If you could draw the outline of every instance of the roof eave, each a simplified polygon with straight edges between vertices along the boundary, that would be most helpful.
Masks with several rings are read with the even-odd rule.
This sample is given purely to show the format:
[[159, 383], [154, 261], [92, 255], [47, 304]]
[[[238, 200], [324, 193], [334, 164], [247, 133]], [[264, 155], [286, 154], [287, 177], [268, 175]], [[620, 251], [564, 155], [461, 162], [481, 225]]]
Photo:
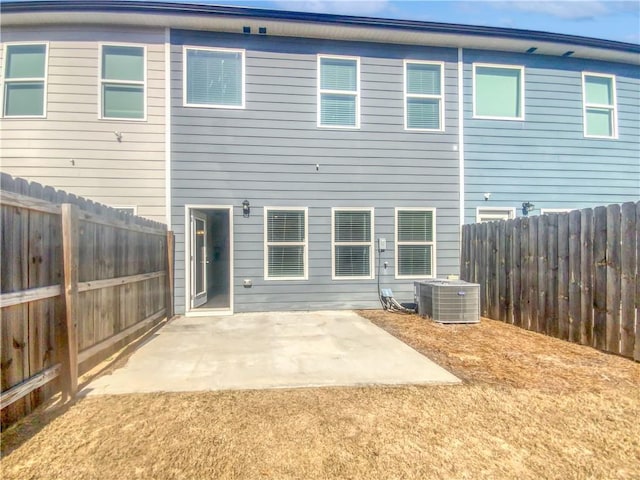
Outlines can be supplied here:
[[[407, 44], [524, 52], [535, 46], [536, 53], [561, 56], [572, 50], [572, 57], [602, 60], [640, 65], [640, 45], [598, 39], [535, 31], [466, 25], [295, 12], [226, 6], [114, 0], [91, 0], [80, 3], [68, 0], [2, 2], [0, 24], [4, 27], [34, 25], [75, 24], [90, 24], [133, 25], [241, 33], [244, 26], [253, 26], [252, 31], [257, 32], [259, 26], [266, 27], [269, 35]], [[100, 14], [100, 20], [87, 16], [87, 12]]]

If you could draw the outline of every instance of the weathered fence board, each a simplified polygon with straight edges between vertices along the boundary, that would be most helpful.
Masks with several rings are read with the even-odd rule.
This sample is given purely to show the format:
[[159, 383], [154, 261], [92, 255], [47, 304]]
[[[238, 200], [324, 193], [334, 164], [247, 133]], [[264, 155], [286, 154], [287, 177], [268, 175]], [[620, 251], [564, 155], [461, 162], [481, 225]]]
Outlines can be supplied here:
[[522, 217], [512, 220], [464, 226], [461, 253], [461, 278], [480, 284], [483, 315], [525, 328], [628, 357], [640, 361], [640, 202], [534, 217]]
[[607, 285], [606, 280], [606, 240], [607, 236], [606, 227], [606, 207], [596, 207], [594, 210], [594, 263], [595, 267], [594, 272], [594, 316], [593, 339], [593, 346], [600, 350], [606, 350], [606, 300], [607, 296], [606, 289]]
[[621, 267], [620, 271], [621, 275], [621, 283], [620, 287], [621, 297], [621, 338], [620, 353], [625, 356], [629, 357], [633, 356], [634, 342], [630, 341], [633, 337], [634, 332], [635, 314], [635, 276], [640, 273], [636, 273], [636, 255], [637, 251], [636, 242], [636, 231], [638, 227], [636, 224], [636, 210], [633, 204], [627, 203], [622, 205], [621, 212], [621, 248], [620, 255]]
[[569, 218], [567, 213], [558, 214], [558, 286], [557, 290], [558, 314], [558, 338], [568, 340], [569, 336], [569, 284]]
[[580, 211], [574, 210], [569, 213], [569, 271], [568, 305], [569, 319], [569, 333], [568, 337], [571, 342], [580, 343], [581, 322], [581, 300], [580, 281], [581, 277], [580, 273], [581, 259], [580, 236], [581, 218]]
[[558, 214], [552, 214], [547, 216], [547, 254], [548, 258], [546, 276], [545, 280], [547, 293], [545, 309], [546, 313], [546, 327], [543, 333], [557, 337], [559, 332], [558, 317]]
[[548, 216], [543, 216], [538, 218], [538, 227], [536, 243], [538, 247], [537, 256], [537, 283], [536, 287], [537, 295], [537, 322], [536, 331], [543, 332], [547, 331], [547, 304], [546, 300], [547, 296], [547, 282], [546, 273], [548, 269], [548, 246], [546, 239], [548, 232]]
[[71, 194], [0, 174], [1, 246], [0, 266], [2, 273], [0, 285], [1, 329], [1, 398], [3, 427], [23, 416], [62, 388], [66, 395], [73, 395], [76, 388], [78, 375], [108, 356], [141, 331], [152, 327], [173, 311], [170, 307], [173, 284], [173, 235], [161, 224], [125, 214]]
[[636, 283], [635, 303], [636, 307], [635, 324], [635, 333], [634, 358], [636, 361], [640, 361], [640, 201], [636, 205]]
[[585, 209], [580, 212], [581, 216], [581, 229], [580, 236], [581, 258], [580, 274], [581, 282], [581, 305], [580, 309], [581, 323], [581, 328], [580, 343], [584, 345], [593, 345], [593, 308], [594, 304], [593, 289], [593, 236], [593, 209]]
[[607, 224], [606, 259], [607, 297], [606, 302], [607, 306], [606, 311], [606, 343], [608, 351], [618, 353], [620, 350], [620, 310], [621, 294], [620, 290], [621, 286], [621, 262], [620, 257], [621, 243], [620, 232], [621, 226], [620, 209], [620, 205], [610, 205], [607, 209]]

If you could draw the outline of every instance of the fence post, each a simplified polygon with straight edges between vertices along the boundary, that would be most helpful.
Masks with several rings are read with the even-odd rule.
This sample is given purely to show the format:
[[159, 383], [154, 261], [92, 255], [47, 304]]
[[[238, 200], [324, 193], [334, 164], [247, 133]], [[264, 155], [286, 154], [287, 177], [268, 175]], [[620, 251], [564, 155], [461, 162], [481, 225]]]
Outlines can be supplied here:
[[166, 283], [166, 316], [168, 320], [174, 316], [174, 263], [175, 243], [175, 239], [173, 231], [167, 231], [166, 238], [166, 277], [165, 275]]
[[72, 204], [62, 204], [61, 208], [64, 284], [64, 294], [66, 318], [63, 339], [64, 344], [61, 349], [62, 355], [62, 383], [63, 401], [74, 397], [77, 390], [78, 366], [77, 319], [78, 297], [79, 234], [78, 225], [78, 208]]

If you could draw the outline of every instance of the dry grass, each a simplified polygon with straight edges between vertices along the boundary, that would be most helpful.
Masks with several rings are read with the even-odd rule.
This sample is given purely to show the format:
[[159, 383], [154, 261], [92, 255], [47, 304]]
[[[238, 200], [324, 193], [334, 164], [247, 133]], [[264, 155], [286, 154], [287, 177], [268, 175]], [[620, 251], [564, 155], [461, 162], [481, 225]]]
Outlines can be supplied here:
[[440, 326], [415, 317], [373, 312], [360, 312], [465, 379], [464, 386], [339, 388], [115, 396], [80, 400], [66, 410], [40, 412], [3, 434], [2, 478], [101, 479], [193, 479], [216, 478], [243, 479], [375, 478], [496, 479], [640, 479], [640, 364], [487, 320], [472, 326]]

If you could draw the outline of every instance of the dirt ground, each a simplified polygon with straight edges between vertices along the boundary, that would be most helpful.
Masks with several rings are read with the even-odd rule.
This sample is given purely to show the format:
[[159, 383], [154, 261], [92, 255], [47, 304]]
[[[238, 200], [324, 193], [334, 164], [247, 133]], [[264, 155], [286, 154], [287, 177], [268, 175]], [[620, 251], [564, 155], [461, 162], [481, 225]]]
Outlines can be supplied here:
[[358, 312], [465, 380], [462, 386], [361, 387], [113, 396], [82, 399], [69, 406], [41, 410], [2, 434], [2, 479], [415, 479], [640, 479], [640, 364], [490, 320], [474, 325], [440, 325], [412, 316], [372, 311]]

